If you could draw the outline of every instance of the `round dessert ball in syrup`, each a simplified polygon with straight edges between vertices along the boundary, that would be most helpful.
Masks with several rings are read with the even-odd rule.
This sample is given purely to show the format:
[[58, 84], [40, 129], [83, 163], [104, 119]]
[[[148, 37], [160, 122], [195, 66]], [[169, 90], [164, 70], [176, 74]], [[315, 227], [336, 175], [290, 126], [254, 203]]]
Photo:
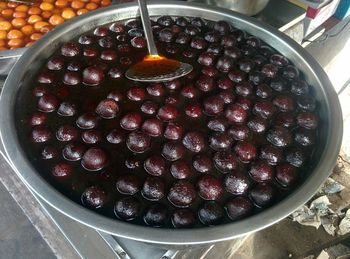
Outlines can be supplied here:
[[193, 157], [193, 166], [196, 171], [200, 173], [209, 173], [213, 168], [213, 163], [210, 157], [206, 155], [202, 154], [199, 154]]
[[307, 158], [305, 153], [303, 150], [303, 149], [296, 147], [292, 147], [285, 150], [285, 161], [296, 167], [302, 167], [304, 164]]
[[95, 209], [97, 209], [104, 206], [104, 205], [107, 201], [107, 195], [106, 193], [101, 187], [97, 186], [94, 185], [87, 188], [83, 193], [81, 197], [82, 203], [86, 206], [91, 207]]
[[164, 15], [166, 16], [162, 16], [157, 19], [157, 23], [162, 26], [168, 27], [172, 25], [173, 25], [174, 21], [173, 20], [170, 16]]
[[208, 92], [214, 89], [215, 85], [214, 80], [213, 78], [205, 75], [201, 75], [197, 80], [195, 84], [198, 89], [204, 92]]
[[242, 141], [244, 142], [239, 142], [234, 148], [234, 150], [236, 154], [241, 161], [245, 163], [248, 163], [254, 160], [256, 160], [255, 159], [257, 155], [257, 147], [252, 144], [248, 142]]
[[278, 95], [273, 99], [273, 103], [280, 111], [285, 112], [292, 112], [294, 109], [295, 108], [294, 101], [290, 96], [282, 95]]
[[43, 125], [47, 120], [47, 115], [44, 113], [38, 112], [34, 112], [36, 113], [33, 113], [29, 120], [29, 124], [30, 126], [34, 126]]
[[240, 123], [244, 123], [247, 119], [248, 115], [246, 111], [240, 106], [236, 104], [232, 104], [228, 106], [225, 111], [225, 116], [229, 122], [230, 123], [235, 124], [235, 123], [239, 124]]
[[50, 146], [45, 146], [42, 151], [41, 154], [41, 158], [45, 160], [53, 159], [54, 158], [58, 157], [59, 153], [59, 152], [56, 147]]
[[273, 179], [274, 173], [273, 167], [267, 163], [263, 161], [256, 161], [252, 163], [251, 164], [250, 168], [248, 172], [250, 176], [254, 181], [259, 182], [271, 181]]
[[119, 192], [126, 195], [133, 195], [140, 191], [142, 186], [142, 183], [140, 179], [137, 175], [131, 174], [126, 174], [119, 177], [116, 183], [116, 187]]
[[134, 86], [130, 88], [127, 93], [127, 96], [130, 100], [138, 102], [139, 101], [143, 101], [145, 97], [146, 93], [143, 87], [138, 86]]
[[202, 114], [202, 110], [201, 105], [197, 103], [192, 103], [194, 104], [190, 104], [185, 107], [185, 113], [188, 117], [195, 118], [200, 118]]
[[65, 62], [64, 58], [60, 56], [56, 56], [52, 58], [47, 62], [47, 64], [46, 65], [49, 70], [53, 70], [56, 71], [60, 70], [64, 68]]
[[297, 128], [294, 133], [294, 140], [299, 144], [305, 147], [311, 146], [315, 144], [315, 138], [316, 140], [315, 132], [313, 131], [302, 128]]
[[47, 94], [49, 94], [49, 91], [47, 87], [43, 85], [37, 85], [39, 86], [34, 87], [32, 91], [32, 95], [35, 97], [41, 97]]
[[150, 175], [157, 176], [161, 176], [165, 173], [166, 167], [166, 162], [164, 158], [162, 156], [158, 155], [152, 155], [145, 160], [144, 164], [144, 168]]
[[239, 83], [235, 86], [234, 90], [235, 89], [236, 94], [241, 96], [246, 97], [252, 94], [253, 92], [253, 87], [250, 83], [246, 82], [241, 82], [243, 83]]
[[281, 126], [287, 128], [291, 128], [295, 126], [295, 115], [292, 113], [280, 112], [282, 113], [278, 113], [274, 119], [274, 124], [277, 126]]
[[177, 38], [175, 40], [176, 43], [184, 45], [189, 43], [191, 39], [191, 37], [187, 34], [183, 32], [180, 32], [177, 36]]
[[300, 109], [305, 111], [309, 111], [311, 112], [315, 110], [316, 106], [316, 102], [315, 98], [309, 95], [302, 95], [297, 98], [297, 104]]
[[225, 77], [218, 79], [217, 84], [218, 87], [224, 90], [227, 90], [232, 88], [234, 84], [233, 83], [229, 78]]
[[189, 150], [197, 153], [204, 149], [206, 145], [205, 137], [204, 137], [202, 133], [193, 131], [194, 132], [188, 132], [184, 137], [182, 142], [185, 147]]
[[94, 30], [93, 34], [98, 37], [104, 37], [108, 35], [109, 33], [108, 29], [105, 27], [98, 27]]
[[260, 152], [260, 156], [259, 154], [260, 159], [264, 160], [268, 163], [272, 165], [275, 165], [281, 162], [283, 157], [282, 156], [282, 149], [272, 145], [267, 145], [262, 147], [261, 146]]
[[79, 55], [80, 51], [79, 45], [75, 43], [71, 42], [70, 42], [63, 44], [63, 46], [61, 48], [61, 54], [66, 57], [73, 57]]
[[112, 99], [104, 99], [98, 104], [95, 110], [96, 113], [101, 117], [105, 119], [114, 119], [119, 111], [119, 106], [117, 102]]
[[182, 209], [176, 209], [173, 213], [171, 217], [171, 219], [172, 223], [175, 228], [190, 228], [194, 225], [196, 221], [196, 217], [194, 213], [191, 209], [187, 209], [186, 208]]
[[142, 153], [149, 149], [151, 146], [151, 137], [148, 135], [142, 132], [138, 131], [132, 131], [128, 136], [126, 142], [127, 147], [133, 152], [138, 153]]
[[180, 142], [172, 141], [168, 141], [163, 145], [162, 152], [163, 157], [167, 159], [169, 161], [175, 161], [181, 159], [185, 154], [185, 148]]
[[171, 164], [170, 171], [171, 175], [176, 179], [185, 179], [191, 177], [193, 173], [192, 174], [192, 170], [190, 166], [186, 161], [182, 160], [179, 160]]
[[159, 97], [157, 96], [163, 96], [165, 93], [165, 86], [164, 88], [163, 84], [159, 83], [154, 83], [150, 85], [149, 85], [146, 89], [148, 93], [149, 94], [153, 96]]
[[83, 71], [83, 77], [82, 79], [83, 83], [89, 86], [96, 86], [101, 84], [105, 77], [105, 75], [103, 69], [97, 66], [92, 66], [85, 68]]
[[221, 150], [225, 150], [230, 149], [233, 143], [233, 140], [231, 136], [227, 133], [217, 133], [219, 132], [212, 134], [209, 138], [209, 145], [212, 149], [216, 151]]
[[157, 177], [148, 177], [144, 183], [141, 191], [144, 198], [151, 201], [157, 201], [161, 199], [165, 196], [165, 184], [163, 180], [161, 178]]
[[218, 32], [222, 35], [224, 35], [228, 33], [230, 31], [231, 27], [228, 22], [221, 20], [219, 21], [217, 21], [214, 25], [214, 30]]
[[181, 95], [189, 99], [193, 99], [194, 98], [198, 95], [198, 90], [191, 84], [187, 84], [189, 85], [185, 85], [181, 90]]
[[92, 130], [88, 130], [83, 132], [81, 136], [82, 139], [84, 143], [89, 144], [95, 144], [101, 142], [102, 139], [102, 135], [101, 131], [100, 131], [93, 129]]
[[231, 127], [230, 127], [227, 132], [233, 139], [240, 141], [246, 140], [248, 139], [250, 135], [250, 131], [248, 127], [244, 125], [235, 125]]
[[211, 130], [217, 132], [223, 132], [227, 130], [228, 126], [227, 120], [226, 120], [223, 118], [214, 118], [209, 121], [208, 120], [207, 127]]
[[304, 128], [313, 130], [317, 128], [319, 119], [317, 115], [313, 113], [309, 112], [302, 112], [297, 115], [296, 120], [298, 125]]
[[286, 129], [282, 127], [276, 126], [275, 126], [268, 131], [266, 137], [269, 142], [274, 145], [278, 147], [284, 147], [290, 145], [292, 141], [292, 136], [290, 132]]
[[197, 60], [198, 63], [204, 66], [209, 66], [209, 67], [213, 65], [215, 61], [216, 57], [213, 53], [209, 52], [204, 52], [201, 54], [200, 55]]
[[224, 35], [221, 39], [221, 45], [225, 47], [225, 48], [229, 48], [235, 46], [237, 41], [236, 40], [235, 36], [231, 35]]
[[165, 100], [165, 104], [170, 104], [175, 105], [175, 106], [179, 104], [180, 100], [180, 98], [178, 96], [174, 95], [170, 95], [166, 97]]
[[250, 192], [250, 196], [253, 201], [257, 206], [262, 207], [266, 207], [270, 205], [272, 205], [271, 204], [275, 198], [275, 189], [270, 184], [260, 183], [261, 184], [257, 184]]
[[142, 117], [139, 113], [135, 112], [129, 112], [122, 117], [120, 121], [120, 125], [123, 129], [128, 130], [130, 131], [135, 130], [141, 127], [142, 119]]
[[39, 99], [37, 106], [38, 110], [44, 112], [51, 112], [55, 111], [58, 107], [59, 106], [59, 102], [57, 98], [53, 95], [47, 94], [43, 94]]
[[142, 163], [137, 157], [131, 156], [133, 157], [126, 158], [125, 163], [124, 163], [127, 168], [133, 170], [137, 170], [137, 169], [141, 168], [142, 164]]
[[64, 142], [72, 141], [77, 139], [79, 135], [79, 133], [78, 129], [70, 125], [64, 125], [60, 127], [59, 127], [57, 131], [56, 132], [56, 136], [57, 140]]
[[158, 35], [159, 39], [161, 42], [165, 42], [168, 43], [173, 41], [175, 37], [175, 36], [171, 29], [169, 28], [165, 28], [161, 30]]
[[227, 175], [224, 180], [223, 183], [226, 190], [227, 191], [235, 195], [247, 194], [249, 187], [250, 189], [251, 182], [249, 178], [246, 174], [236, 172], [232, 172], [232, 173]]
[[215, 116], [220, 114], [223, 113], [224, 109], [224, 103], [223, 99], [218, 96], [210, 96], [212, 97], [208, 97], [205, 101], [204, 99], [204, 112], [210, 116]]
[[108, 165], [108, 157], [105, 151], [100, 148], [94, 147], [92, 147], [87, 150], [84, 154], [81, 161], [81, 164], [83, 168], [89, 171], [97, 171], [102, 169]]
[[239, 163], [237, 158], [232, 152], [228, 151], [219, 151], [215, 153], [213, 159], [214, 163], [218, 170], [219, 170], [223, 173], [227, 173], [231, 171], [233, 171], [237, 169]]
[[156, 113], [158, 109], [158, 104], [154, 103], [156, 102], [148, 101], [146, 101], [141, 105], [140, 110], [144, 113], [150, 115], [152, 115]]
[[97, 127], [99, 120], [99, 119], [98, 115], [93, 112], [88, 112], [79, 116], [77, 120], [76, 121], [77, 126], [81, 129], [91, 129]]
[[197, 183], [198, 189], [198, 193], [201, 198], [205, 200], [217, 200], [221, 198], [222, 196], [224, 191], [220, 180], [219, 180], [213, 176], [205, 174], [200, 178], [199, 179]]
[[91, 35], [81, 35], [78, 40], [78, 42], [82, 45], [89, 45], [93, 43], [94, 41], [94, 37]]
[[168, 200], [176, 207], [187, 207], [191, 205], [194, 201], [196, 197], [196, 191], [194, 186], [189, 182], [185, 180], [180, 180], [176, 182], [175, 182], [170, 189], [168, 195]]
[[69, 161], [76, 161], [80, 160], [83, 157], [85, 149], [82, 145], [74, 143], [69, 143], [71, 144], [66, 145], [62, 151], [62, 154], [65, 159]]
[[152, 118], [144, 121], [142, 125], [142, 131], [153, 137], [157, 137], [161, 135], [163, 132], [163, 122], [156, 118]]
[[218, 96], [224, 101], [225, 105], [228, 104], [230, 104], [234, 102], [236, 98], [233, 92], [229, 89], [225, 90], [224, 90], [220, 92], [219, 92]]
[[179, 113], [177, 109], [174, 105], [168, 104], [167, 104], [163, 106], [158, 110], [158, 116], [161, 120], [166, 121], [170, 121], [174, 120], [178, 117]]
[[267, 120], [262, 118], [259, 116], [254, 116], [250, 118], [250, 119], [247, 123], [248, 128], [253, 132], [260, 134], [264, 133], [267, 130], [268, 126], [268, 122]]
[[209, 201], [211, 202], [206, 202], [199, 208], [198, 215], [200, 221], [205, 225], [209, 225], [209, 226], [213, 225], [217, 225], [221, 223], [224, 217], [224, 209], [217, 203], [213, 201]]
[[159, 227], [163, 226], [166, 222], [168, 218], [168, 212], [167, 208], [163, 205], [159, 204], [155, 204], [150, 207], [145, 214], [143, 220], [144, 218], [144, 221], [147, 225], [155, 227]]
[[165, 128], [164, 133], [164, 137], [171, 140], [177, 140], [181, 138], [183, 134], [183, 128], [179, 125], [175, 123], [171, 123], [171, 121]]
[[77, 108], [75, 104], [74, 103], [66, 102], [62, 102], [59, 107], [57, 111], [58, 114], [62, 116], [74, 116], [76, 114], [77, 110]]
[[243, 196], [238, 196], [240, 197], [232, 198], [225, 204], [226, 211], [229, 218], [233, 221], [235, 221], [248, 216], [253, 212], [254, 207], [251, 201], [247, 198]]
[[72, 71], [69, 71], [64, 74], [63, 80], [64, 84], [71, 86], [75, 86], [79, 84], [81, 81], [80, 73]]
[[69, 164], [65, 162], [61, 162], [57, 164], [52, 168], [51, 175], [57, 179], [64, 179], [71, 176], [73, 172], [73, 167]]
[[134, 219], [140, 215], [141, 211], [141, 204], [139, 200], [137, 198], [133, 197], [125, 197], [117, 201], [114, 207], [114, 211], [117, 217], [123, 220], [129, 221]]
[[295, 167], [291, 165], [286, 163], [281, 163], [283, 164], [279, 164], [276, 168], [276, 178], [277, 182], [281, 184], [284, 187], [289, 187], [296, 183], [299, 177], [299, 175], [296, 168]]
[[174, 79], [169, 81], [164, 82], [164, 85], [167, 89], [172, 90], [180, 90], [182, 86], [182, 82], [178, 79]]

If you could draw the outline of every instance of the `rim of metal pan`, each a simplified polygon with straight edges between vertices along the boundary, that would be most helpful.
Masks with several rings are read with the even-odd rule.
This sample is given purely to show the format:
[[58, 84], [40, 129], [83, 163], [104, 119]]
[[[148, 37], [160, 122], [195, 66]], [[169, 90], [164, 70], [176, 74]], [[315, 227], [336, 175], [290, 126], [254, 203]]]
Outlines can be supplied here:
[[13, 68], [6, 81], [1, 95], [0, 106], [2, 113], [0, 120], [0, 126], [2, 139], [7, 155], [10, 160], [15, 171], [26, 184], [39, 196], [49, 204], [64, 214], [86, 225], [110, 234], [126, 238], [155, 244], [178, 245], [189, 245], [209, 243], [227, 240], [240, 237], [271, 225], [284, 218], [312, 197], [323, 182], [331, 172], [340, 149], [342, 137], [342, 116], [338, 98], [326, 74], [317, 62], [298, 44], [277, 30], [252, 18], [227, 10], [194, 3], [162, 1], [148, 3], [149, 12], [151, 16], [169, 15], [176, 16], [201, 17], [212, 21], [226, 20], [236, 27], [260, 38], [286, 56], [303, 72], [308, 83], [312, 85], [319, 103], [322, 125], [321, 150], [317, 156], [318, 160], [309, 176], [293, 193], [277, 204], [260, 213], [243, 220], [213, 227], [189, 229], [164, 229], [135, 225], [105, 217], [85, 208], [69, 199], [57, 191], [38, 174], [27, 158], [19, 142], [16, 131], [14, 115], [17, 94], [26, 84], [26, 76], [33, 72], [41, 64], [40, 60], [46, 60], [60, 44], [73, 38], [100, 25], [119, 20], [133, 18], [138, 15], [138, 9], [135, 3], [115, 5], [92, 12], [67, 22], [57, 27], [43, 37], [25, 52]]

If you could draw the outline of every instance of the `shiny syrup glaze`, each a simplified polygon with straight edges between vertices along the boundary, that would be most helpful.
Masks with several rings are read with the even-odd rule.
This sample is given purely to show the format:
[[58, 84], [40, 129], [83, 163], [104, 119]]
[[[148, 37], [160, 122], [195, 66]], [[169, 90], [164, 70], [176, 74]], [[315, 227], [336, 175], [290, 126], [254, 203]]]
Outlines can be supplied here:
[[158, 56], [154, 57], [150, 56], [146, 56], [141, 62], [137, 63], [131, 67], [132, 70], [134, 74], [139, 76], [142, 77], [151, 77], [173, 73], [179, 68], [180, 64], [178, 61]]
[[[236, 87], [226, 90], [220, 89], [217, 85], [219, 79], [228, 79], [227, 72], [218, 71], [218, 76], [214, 78], [215, 87], [207, 92], [199, 90], [196, 84], [203, 72], [204, 67], [197, 62], [198, 57], [202, 51], [185, 44], [173, 43], [166, 43], [156, 40], [160, 54], [193, 65], [195, 70], [190, 74], [176, 81], [180, 85], [179, 89], [171, 89], [170, 85], [162, 84], [164, 92], [163, 96], [154, 96], [149, 94], [146, 89], [151, 84], [131, 82], [124, 77], [125, 71], [134, 64], [142, 60], [147, 53], [146, 48], [134, 48], [130, 43], [131, 36], [127, 36], [125, 42], [113, 40], [114, 45], [111, 49], [116, 50], [117, 58], [113, 61], [108, 61], [97, 58], [82, 57], [82, 53], [77, 57], [64, 57], [64, 68], [56, 71], [50, 70], [45, 66], [46, 60], [39, 72], [33, 77], [32, 84], [28, 91], [19, 96], [17, 108], [17, 129], [19, 133], [19, 137], [24, 149], [33, 165], [46, 180], [62, 193], [82, 205], [82, 194], [89, 186], [99, 186], [105, 191], [107, 198], [106, 204], [98, 208], [86, 207], [111, 218], [117, 218], [114, 212], [115, 202], [126, 196], [120, 193], [116, 187], [116, 182], [119, 177], [125, 174], [132, 174], [137, 176], [142, 184], [149, 175], [143, 167], [144, 161], [153, 154], [161, 155], [161, 149], [167, 141], [163, 136], [151, 138], [151, 148], [143, 153], [134, 153], [130, 151], [124, 141], [119, 144], [111, 144], [105, 139], [109, 132], [116, 129], [129, 133], [121, 128], [120, 120], [127, 112], [136, 111], [142, 114], [142, 121], [157, 116], [141, 112], [141, 105], [147, 101], [151, 101], [159, 107], [170, 101], [179, 100], [175, 105], [180, 114], [175, 121], [183, 127], [183, 132], [197, 131], [205, 136], [206, 146], [200, 153], [212, 158], [216, 152], [209, 145], [209, 138], [214, 132], [208, 128], [208, 122], [216, 117], [206, 115], [203, 111], [199, 118], [190, 118], [185, 111], [189, 105], [198, 104], [203, 108], [203, 103], [208, 97], [218, 95], [225, 91], [231, 91], [236, 98], [235, 103], [243, 106], [247, 99], [253, 103], [263, 100], [256, 94], [258, 86], [253, 86], [253, 92], [246, 98], [238, 95]], [[118, 101], [119, 111], [115, 119], [100, 119], [96, 129], [100, 131], [102, 138], [101, 142], [94, 144], [85, 144], [82, 140], [81, 135], [84, 130], [79, 129], [79, 137], [73, 142], [88, 147], [98, 147], [106, 151], [108, 158], [108, 165], [102, 170], [93, 172], [85, 170], [81, 165], [81, 161], [70, 162], [65, 160], [62, 154], [62, 150], [69, 142], [58, 141], [55, 136], [58, 128], [62, 125], [68, 124], [78, 129], [76, 122], [78, 116], [86, 112], [94, 112], [98, 103], [115, 90], [122, 96], [122, 100]], [[33, 144], [29, 136], [33, 129], [28, 122], [31, 115], [37, 111], [38, 97], [33, 97], [33, 91], [39, 87], [57, 97], [60, 102], [67, 101], [75, 104], [78, 112], [73, 117], [58, 116], [56, 111], [47, 113], [47, 119], [44, 124], [52, 133], [52, 138], [45, 143]], [[78, 61], [82, 68], [76, 72], [81, 75], [83, 68], [92, 65], [97, 65], [104, 70], [105, 80], [98, 86], [88, 86], [82, 83], [72, 86], [62, 83], [62, 79], [72, 61]], [[129, 221], [136, 224], [145, 224], [144, 215], [149, 207], [155, 204], [163, 204], [168, 210], [167, 220], [162, 226], [167, 227], [173, 227], [171, 215], [177, 209], [170, 203], [166, 197], [171, 185], [176, 181], [170, 172], [172, 161], [166, 161], [166, 170], [162, 178], [165, 183], [165, 197], [156, 202], [144, 199], [140, 191], [134, 195], [141, 201], [141, 212], [136, 219]], [[265, 206], [259, 206], [255, 203], [252, 213], [257, 213], [261, 210], [274, 204], [293, 191], [307, 174], [309, 165], [308, 161], [300, 168], [296, 168], [299, 176], [296, 183], [287, 188], [281, 186], [276, 180], [275, 176], [265, 184], [272, 187], [275, 192], [273, 202]], [[218, 223], [226, 223], [231, 221], [227, 214], [227, 201], [235, 197], [241, 197], [242, 195], [233, 195], [223, 188], [223, 193], [215, 200], [220, 208], [224, 212]], [[183, 159], [190, 165], [192, 173], [188, 179], [198, 191], [197, 183], [203, 174], [196, 171], [192, 165], [194, 158], [197, 154], [185, 148]], [[266, 45], [262, 42], [263, 48], [257, 47], [253, 56], [248, 53], [252, 48], [246, 46], [250, 36], [245, 35], [246, 40], [237, 41], [236, 46], [249, 56], [238, 59], [252, 58], [256, 56], [262, 56], [266, 51]], [[259, 184], [251, 178], [248, 173], [251, 163], [239, 162], [235, 172], [245, 174], [251, 181], [250, 191], [243, 195], [252, 203], [252, 190]], [[60, 162], [68, 163], [73, 169], [72, 173], [69, 177], [60, 179], [52, 175], [52, 168]], [[266, 133], [260, 134], [250, 132], [247, 141], [257, 147], [259, 153], [264, 145], [269, 144], [266, 138]], [[207, 221], [198, 219], [199, 209], [205, 201], [198, 194], [189, 208], [196, 214], [195, 227], [200, 227]], [[145, 98], [141, 101], [135, 101], [128, 99], [128, 91], [135, 86], [139, 86], [145, 90]], [[47, 146], [54, 146], [58, 151], [58, 158], [46, 160], [41, 159], [41, 152]], [[72, 41], [78, 44], [81, 52], [88, 47], [97, 50], [100, 54], [102, 49], [98, 42], [101, 37], [95, 35], [92, 44], [86, 45], [78, 43], [78, 38]], [[193, 85], [196, 89], [197, 96], [193, 99], [185, 98], [181, 92], [184, 88]], [[39, 83], [38, 79], [41, 73], [53, 73], [55, 80], [51, 83]], [[208, 174], [214, 176], [222, 182], [227, 176], [214, 167]], [[214, 22], [201, 27], [201, 32], [195, 36], [190, 36], [192, 39], [213, 30]], [[108, 30], [108, 35], [114, 39], [134, 28], [122, 25], [124, 31], [120, 33], [113, 32]], [[309, 162], [315, 146], [303, 148]], [[122, 76], [117, 78], [111, 76], [110, 71], [115, 68], [119, 70]], [[271, 96], [265, 100], [272, 101], [280, 92], [271, 89]], [[117, 47], [125, 43], [131, 51], [124, 53]], [[266, 120], [268, 130], [274, 124], [275, 116]], [[251, 107], [247, 112], [249, 120], [256, 117]], [[240, 141], [232, 140], [232, 146], [229, 151], [234, 153], [234, 149]], [[297, 108], [292, 111], [292, 116], [295, 120], [301, 109]], [[164, 22], [158, 20], [158, 25], [154, 22], [155, 30], [159, 32], [158, 26], [163, 27]], [[235, 30], [231, 33], [238, 39], [243, 32]], [[186, 57], [182, 54], [187, 51], [193, 52], [195, 57]], [[267, 59], [263, 64], [255, 66], [255, 70], [261, 70]], [[234, 70], [240, 70], [237, 59], [234, 65]], [[281, 92], [288, 96], [293, 96], [289, 90]], [[59, 48], [52, 57], [61, 56]], [[282, 162], [287, 161], [284, 149]], [[290, 146], [301, 147], [297, 143], [293, 142]], [[289, 130], [295, 132], [298, 128], [294, 126]], [[137, 168], [131, 169], [130, 160]], [[265, 78], [264, 83], [269, 84], [271, 80]], [[228, 120], [222, 115], [217, 117], [226, 121]], [[193, 24], [198, 24], [198, 19], [195, 18]], [[85, 35], [93, 35], [93, 30]], [[292, 80], [288, 80], [289, 89]], [[129, 58], [132, 62], [124, 62]], [[169, 123], [163, 122], [164, 127]], [[108, 24], [102, 28], [109, 28]], [[207, 42], [206, 48], [211, 44]], [[274, 49], [268, 49], [274, 53]], [[137, 27], [141, 28], [140, 22]], [[173, 48], [177, 50], [174, 54]], [[274, 171], [277, 167], [273, 165]]]

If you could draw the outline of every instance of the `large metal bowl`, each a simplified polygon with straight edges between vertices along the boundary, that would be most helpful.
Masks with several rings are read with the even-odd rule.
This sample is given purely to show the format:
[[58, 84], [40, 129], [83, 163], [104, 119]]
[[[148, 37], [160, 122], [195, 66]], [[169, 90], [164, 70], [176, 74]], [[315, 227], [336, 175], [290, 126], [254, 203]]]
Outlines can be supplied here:
[[1, 95], [0, 106], [2, 115], [0, 119], [2, 140], [7, 154], [15, 171], [28, 186], [38, 195], [49, 204], [64, 214], [82, 223], [105, 232], [122, 237], [156, 244], [179, 245], [188, 245], [209, 243], [233, 239], [264, 228], [284, 218], [312, 197], [322, 183], [329, 175], [335, 163], [340, 147], [342, 136], [342, 119], [340, 105], [336, 94], [327, 76], [320, 66], [308, 53], [292, 40], [275, 29], [250, 18], [231, 11], [194, 4], [174, 2], [150, 2], [149, 7], [150, 15], [156, 16], [163, 15], [196, 16], [211, 20], [227, 20], [235, 26], [261, 38], [267, 43], [285, 55], [303, 72], [308, 83], [312, 85], [318, 102], [319, 113], [321, 117], [321, 124], [318, 148], [315, 154], [311, 172], [296, 190], [282, 201], [270, 208], [258, 214], [234, 223], [207, 228], [182, 230], [160, 229], [136, 225], [105, 217], [83, 207], [69, 199], [57, 191], [43, 179], [30, 163], [21, 147], [16, 131], [14, 114], [17, 97], [27, 87], [32, 75], [39, 67], [56, 49], [60, 44], [99, 25], [115, 21], [134, 17], [138, 15], [138, 7], [134, 4], [130, 4], [108, 7], [70, 21], [54, 29], [26, 51], [16, 64], [8, 76]]

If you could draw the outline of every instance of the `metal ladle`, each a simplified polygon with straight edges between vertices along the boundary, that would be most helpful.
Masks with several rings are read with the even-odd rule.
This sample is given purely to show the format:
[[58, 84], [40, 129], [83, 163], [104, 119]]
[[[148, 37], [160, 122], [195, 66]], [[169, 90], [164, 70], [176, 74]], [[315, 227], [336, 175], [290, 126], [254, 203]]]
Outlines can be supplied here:
[[127, 70], [125, 76], [129, 79], [137, 81], [152, 82], [168, 81], [177, 78], [181, 77], [191, 72], [193, 68], [192, 65], [175, 60], [164, 57], [159, 55], [154, 41], [147, 5], [145, 0], [138, 0], [138, 4], [140, 9], [140, 13], [148, 49], [149, 54], [145, 56], [143, 60], [137, 63]]

